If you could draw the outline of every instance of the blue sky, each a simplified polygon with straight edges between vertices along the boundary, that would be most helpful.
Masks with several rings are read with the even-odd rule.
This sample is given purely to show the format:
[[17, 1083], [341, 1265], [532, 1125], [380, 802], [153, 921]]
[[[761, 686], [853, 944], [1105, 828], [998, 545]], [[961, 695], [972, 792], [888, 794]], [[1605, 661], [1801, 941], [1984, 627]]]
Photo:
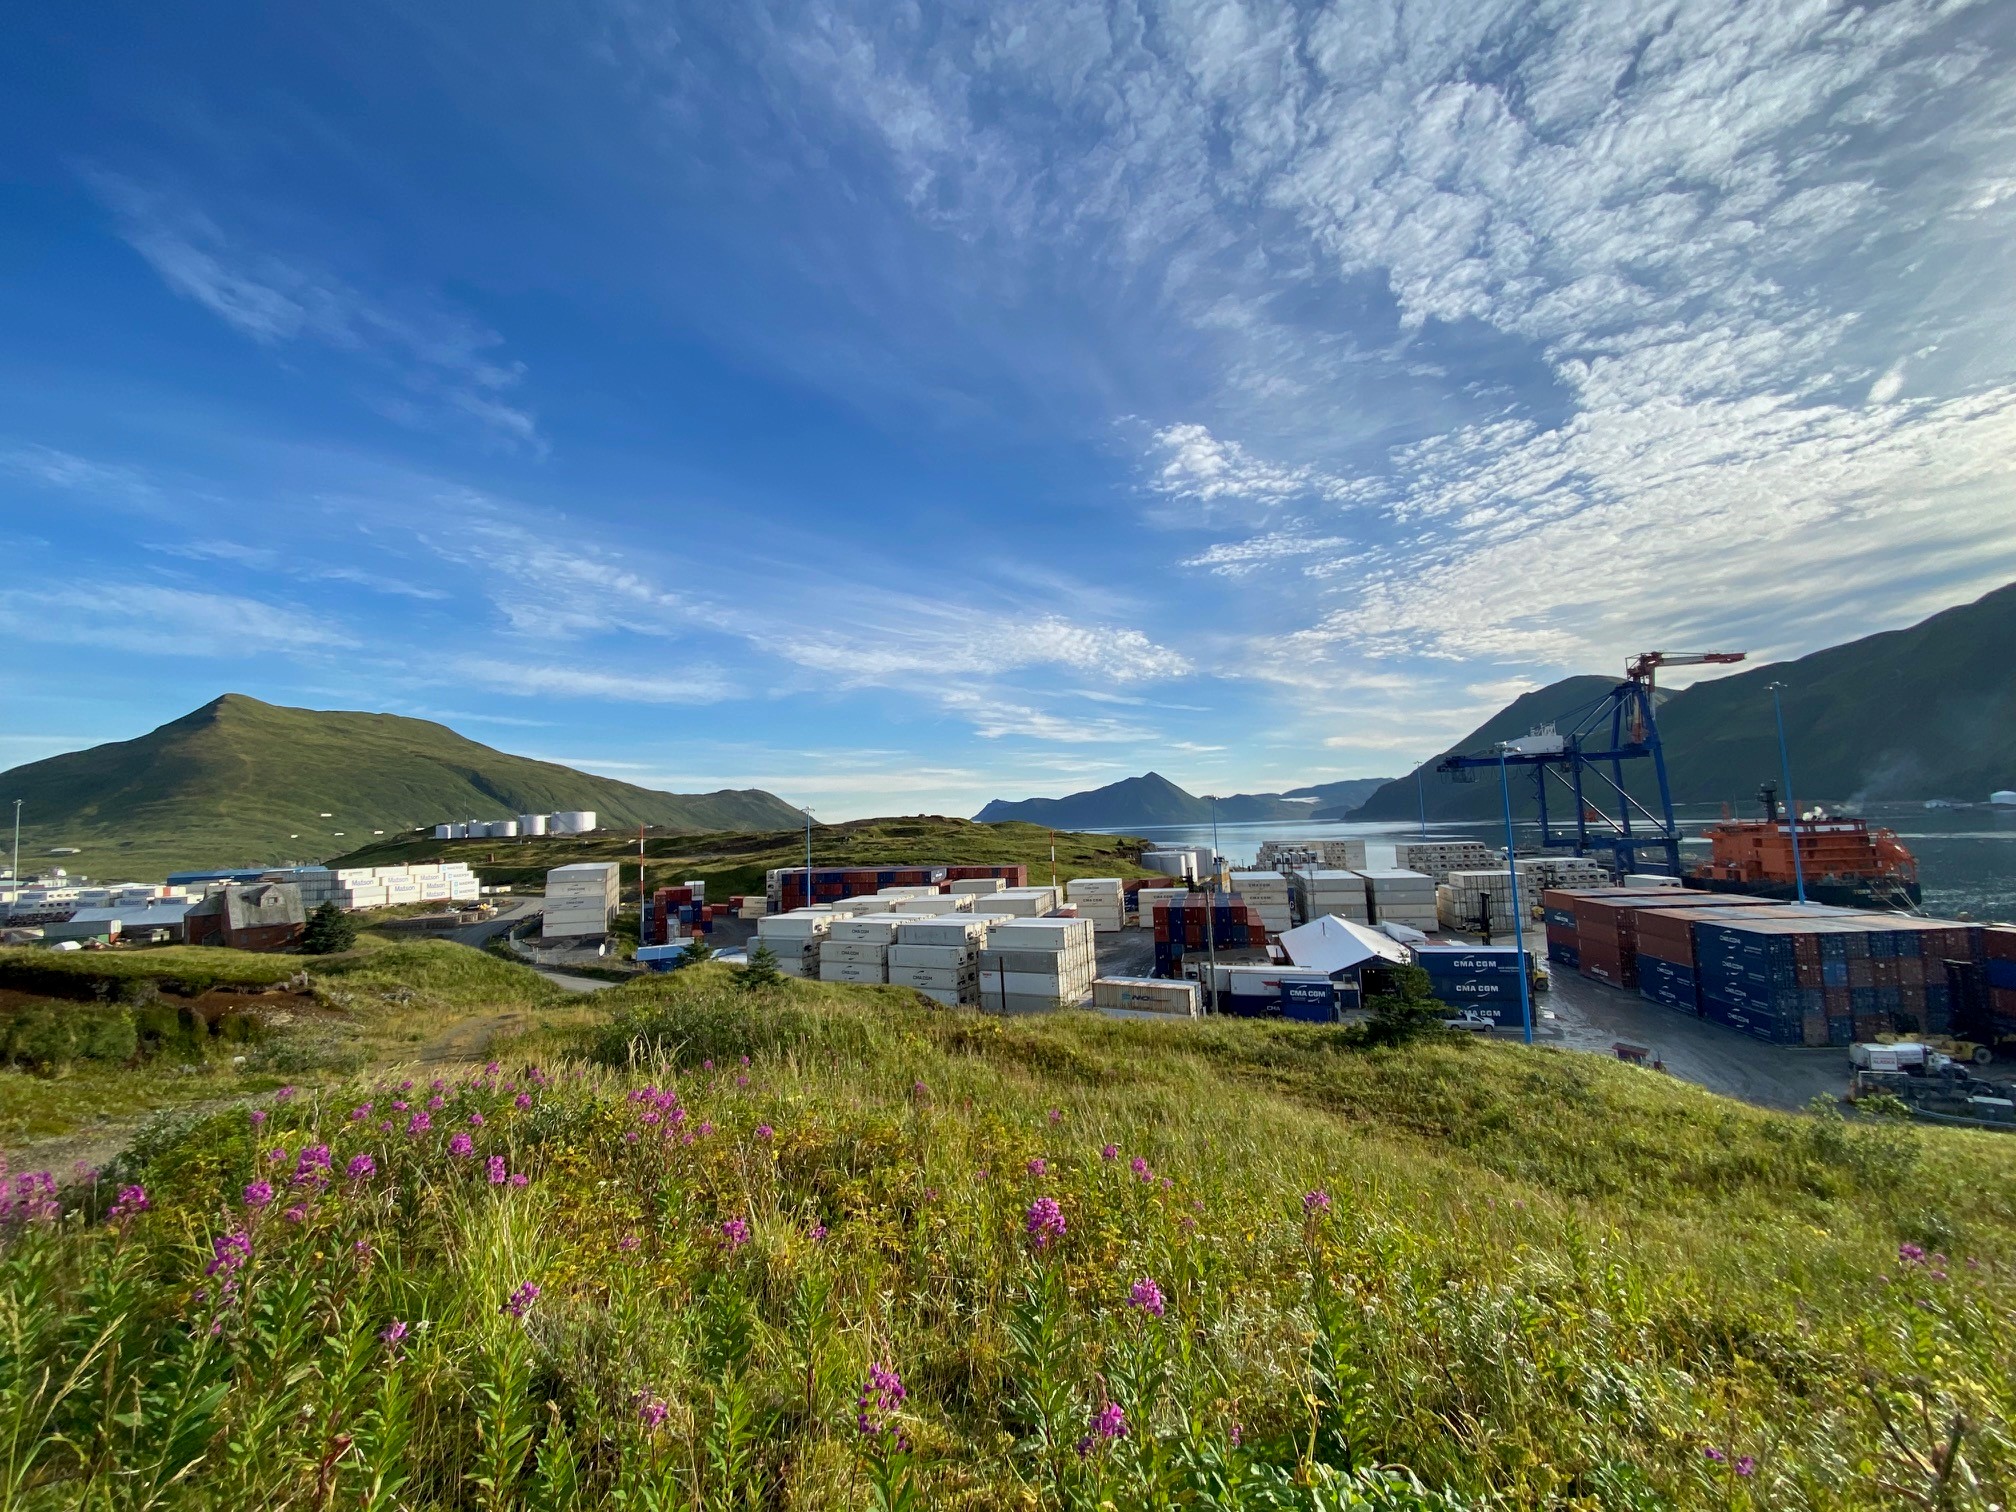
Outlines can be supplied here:
[[1913, 619], [2016, 578], [2016, 17], [1996, 4], [1184, 4], [466, 4], [281, 7], [196, 3], [31, 8], [0, 66], [0, 766], [139, 732], [229, 689], [280, 702], [433, 716], [492, 744], [674, 789], [764, 785], [827, 816], [975, 809], [989, 797], [1065, 792], [1153, 767], [1202, 792], [1399, 772], [1524, 687], [1660, 646], [1789, 655]]

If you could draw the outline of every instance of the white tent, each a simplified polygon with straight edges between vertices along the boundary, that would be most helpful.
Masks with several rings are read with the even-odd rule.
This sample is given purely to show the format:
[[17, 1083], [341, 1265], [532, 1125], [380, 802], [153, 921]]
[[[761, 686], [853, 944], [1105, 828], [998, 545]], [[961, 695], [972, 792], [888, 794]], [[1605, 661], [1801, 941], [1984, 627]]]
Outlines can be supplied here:
[[1332, 976], [1374, 961], [1404, 965], [1412, 959], [1407, 949], [1389, 936], [1373, 928], [1332, 915], [1317, 919], [1280, 934], [1278, 943], [1297, 968], [1319, 971]]

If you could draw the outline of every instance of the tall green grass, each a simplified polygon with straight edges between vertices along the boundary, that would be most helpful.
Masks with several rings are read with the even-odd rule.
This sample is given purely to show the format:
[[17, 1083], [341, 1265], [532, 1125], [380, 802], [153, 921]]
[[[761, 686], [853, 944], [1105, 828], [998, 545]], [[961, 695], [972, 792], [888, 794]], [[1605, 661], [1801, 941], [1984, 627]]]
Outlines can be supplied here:
[[[573, 1059], [470, 1074], [434, 1090], [382, 1082], [240, 1110], [159, 1134], [60, 1219], [12, 1223], [0, 1263], [0, 1503], [27, 1506], [1614, 1508], [1967, 1508], [2004, 1504], [2010, 1485], [2012, 1181], [1991, 1137], [1764, 1114], [1595, 1058], [1470, 1043], [1375, 1051], [1338, 1032], [1222, 1022], [1168, 1028], [1071, 1016], [1007, 1021], [923, 1008], [907, 994], [801, 985], [744, 995], [724, 967], [702, 967], [615, 990]], [[107, 1214], [121, 1184], [144, 1186], [148, 1210]], [[279, 1194], [248, 1208], [255, 1180]]]

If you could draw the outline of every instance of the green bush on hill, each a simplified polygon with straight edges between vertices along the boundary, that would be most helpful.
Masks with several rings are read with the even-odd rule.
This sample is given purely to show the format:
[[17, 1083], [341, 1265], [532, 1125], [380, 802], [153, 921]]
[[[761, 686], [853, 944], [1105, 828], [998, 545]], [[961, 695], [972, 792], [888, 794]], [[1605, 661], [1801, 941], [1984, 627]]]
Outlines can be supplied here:
[[789, 981], [750, 992], [709, 963], [613, 990], [580, 1061], [361, 1083], [346, 1097], [276, 1101], [159, 1129], [72, 1220], [17, 1214], [0, 1255], [0, 1317], [8, 1327], [0, 1453], [14, 1503], [358, 1506], [1534, 1509], [1990, 1508], [2010, 1495], [2016, 1183], [1991, 1136], [1772, 1115], [1592, 1057], [1438, 1038], [1387, 1048], [1340, 1029], [1228, 1021], [1162, 1026], [1061, 1014], [1012, 1021], [926, 1006], [912, 994]]

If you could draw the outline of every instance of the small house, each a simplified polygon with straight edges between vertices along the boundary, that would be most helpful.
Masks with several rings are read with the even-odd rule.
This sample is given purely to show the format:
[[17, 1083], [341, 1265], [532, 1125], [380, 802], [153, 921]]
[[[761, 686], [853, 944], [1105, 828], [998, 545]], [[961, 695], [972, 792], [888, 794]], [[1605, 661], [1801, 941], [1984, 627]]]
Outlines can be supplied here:
[[305, 929], [306, 917], [299, 887], [289, 884], [265, 882], [222, 888], [191, 907], [183, 919], [188, 944], [219, 946], [251, 951], [279, 951], [297, 945]]

